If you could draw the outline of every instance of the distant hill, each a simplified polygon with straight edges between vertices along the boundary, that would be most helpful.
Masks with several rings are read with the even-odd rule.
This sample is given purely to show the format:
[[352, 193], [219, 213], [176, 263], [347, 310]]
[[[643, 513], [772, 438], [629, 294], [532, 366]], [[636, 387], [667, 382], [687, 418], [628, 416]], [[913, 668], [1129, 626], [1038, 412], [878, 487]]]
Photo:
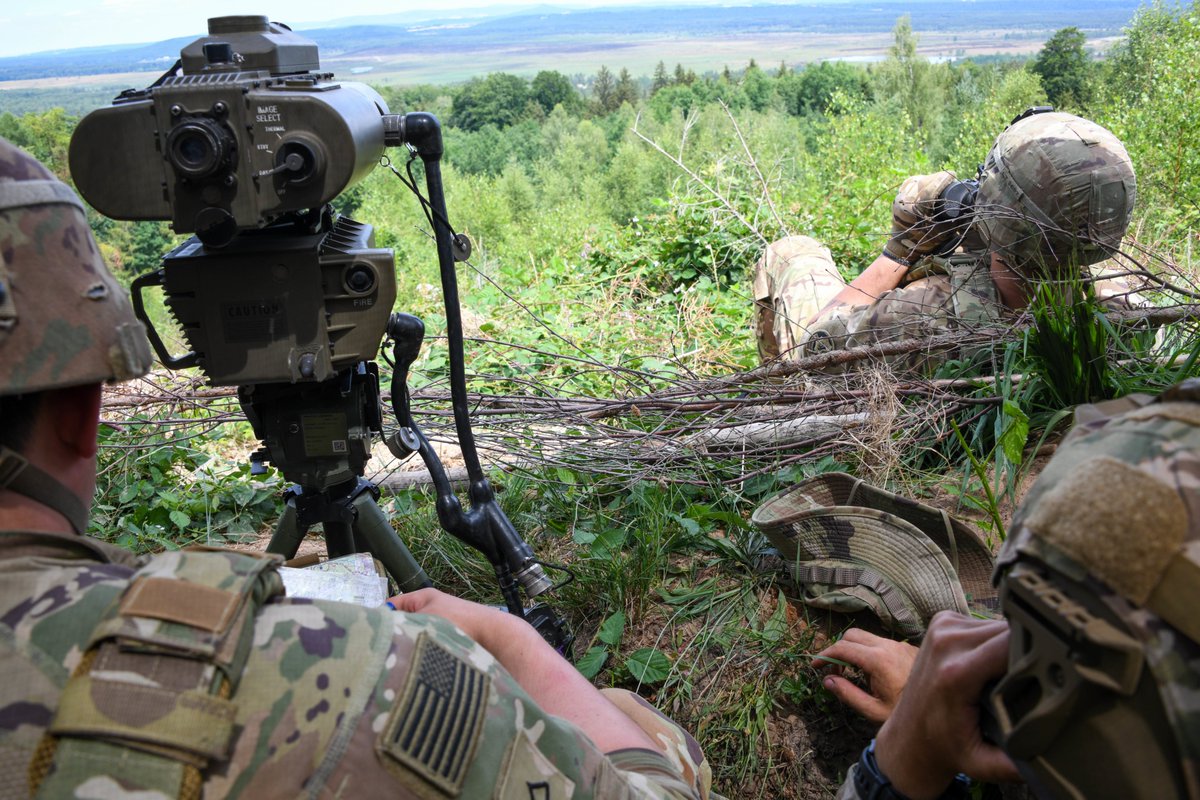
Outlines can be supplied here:
[[[602, 39], [616, 48], [629, 41], [649, 37], [710, 38], [725, 36], [767, 36], [778, 33], [876, 33], [889, 31], [899, 16], [911, 13], [916, 31], [959, 31], [982, 30], [1051, 31], [1074, 24], [1094, 36], [1118, 33], [1140, 4], [1137, 0], [1060, 0], [1052, 4], [1039, 0], [912, 0], [864, 4], [829, 0], [789, 5], [693, 6], [659, 7], [632, 6], [582, 10], [529, 7], [480, 17], [481, 10], [416, 19], [409, 17], [352, 18], [299, 31], [319, 44], [323, 57], [433, 56], [493, 49], [510, 41], [528, 49], [542, 43], [560, 49], [574, 42], [592, 47]], [[195, 36], [150, 43], [66, 50], [0, 58], [0, 81], [107, 74], [166, 69], [176, 60], [180, 49]]]

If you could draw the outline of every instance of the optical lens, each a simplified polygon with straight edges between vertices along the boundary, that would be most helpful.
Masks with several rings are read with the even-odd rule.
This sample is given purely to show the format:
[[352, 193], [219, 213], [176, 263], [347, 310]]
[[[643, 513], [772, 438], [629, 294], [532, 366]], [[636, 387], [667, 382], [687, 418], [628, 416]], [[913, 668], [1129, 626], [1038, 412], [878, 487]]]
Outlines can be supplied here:
[[219, 124], [212, 120], [202, 118], [198, 118], [180, 124], [173, 129], [168, 137], [168, 159], [176, 171], [186, 177], [193, 179], [207, 178], [220, 171], [225, 159], [224, 155], [227, 151], [226, 142], [230, 137]]

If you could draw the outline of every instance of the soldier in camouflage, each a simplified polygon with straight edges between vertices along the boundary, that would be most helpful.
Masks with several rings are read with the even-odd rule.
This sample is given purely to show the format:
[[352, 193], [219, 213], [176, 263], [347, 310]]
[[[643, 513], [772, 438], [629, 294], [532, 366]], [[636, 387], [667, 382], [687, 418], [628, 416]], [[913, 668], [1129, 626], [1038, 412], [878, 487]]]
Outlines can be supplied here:
[[[911, 177], [902, 184], [893, 205], [893, 230], [879, 257], [848, 285], [842, 279], [827, 248], [808, 236], [792, 236], [771, 244], [754, 268], [755, 335], [763, 361], [782, 356], [792, 359], [843, 348], [913, 339], [979, 328], [1005, 319], [1028, 303], [1031, 282], [1067, 276], [1116, 252], [1129, 222], [1137, 192], [1132, 165], [1124, 146], [1107, 129], [1068, 113], [1027, 113], [1017, 118], [996, 140], [979, 175], [979, 194], [970, 213], [950, 213], [943, 195], [957, 178], [951, 171]], [[888, 359], [897, 367], [919, 373], [931, 373], [954, 352], [920, 352]]]
[[840, 792], [839, 799], [958, 796], [967, 783], [956, 772], [987, 780], [1023, 777], [1042, 798], [1125, 797], [1200, 798], [1200, 506], [1200, 380], [1192, 379], [1154, 399], [1142, 395], [1076, 410], [1076, 424], [1020, 507], [998, 560], [997, 575], [1005, 621], [980, 621], [947, 612], [936, 619], [915, 658], [898, 643], [873, 642], [857, 631], [848, 645], [830, 647], [824, 654], [864, 668], [877, 695], [838, 693], [877, 720], [887, 720]]
[[143, 559], [83, 536], [94, 487], [101, 384], [143, 375], [151, 364], [149, 349], [124, 293], [103, 265], [77, 196], [29, 156], [0, 139], [0, 642], [4, 680], [0, 687], [0, 796], [58, 798], [282, 797], [557, 798], [697, 798], [706, 796], [710, 776], [699, 748], [686, 732], [628, 693], [600, 694], [520, 619], [430, 590], [397, 597], [398, 612], [284, 597], [275, 557], [189, 550]]

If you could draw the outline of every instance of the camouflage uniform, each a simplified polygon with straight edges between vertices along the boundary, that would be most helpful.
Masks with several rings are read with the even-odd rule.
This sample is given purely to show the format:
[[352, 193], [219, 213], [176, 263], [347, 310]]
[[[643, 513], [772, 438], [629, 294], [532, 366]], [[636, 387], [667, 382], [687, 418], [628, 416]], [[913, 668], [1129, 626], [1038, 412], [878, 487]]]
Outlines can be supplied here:
[[[833, 307], [816, 316], [844, 286], [827, 248], [807, 236], [789, 237], [771, 244], [754, 268], [755, 334], [763, 361], [782, 356], [793, 359], [837, 349], [928, 337], [994, 323], [1007, 315], [990, 275], [991, 252], [998, 253], [1011, 271], [1026, 281], [1062, 278], [1064, 270], [1077, 270], [1112, 256], [1119, 248], [1135, 205], [1136, 183], [1131, 161], [1122, 143], [1102, 126], [1067, 113], [1041, 113], [1032, 109], [1016, 118], [996, 139], [978, 176], [978, 193], [967, 214], [949, 213], [943, 193], [956, 177], [949, 171], [908, 178], [901, 186], [893, 205], [893, 226], [882, 254], [909, 269], [901, 285], [866, 305]], [[930, 373], [957, 353], [950, 350], [937, 353], [920, 352], [885, 360], [909, 372]], [[961, 240], [964, 252], [944, 257], [930, 254], [950, 251]], [[1118, 285], [1108, 291], [1128, 294], [1128, 288]]]
[[[575, 727], [541, 711], [493, 657], [450, 623], [436, 617], [283, 597], [273, 560], [228, 552], [179, 552], [160, 555], [138, 566], [127, 552], [88, 539], [41, 533], [1, 532], [0, 537], [0, 607], [6, 666], [0, 697], [0, 796], [25, 796], [27, 771], [42, 784], [41, 796], [120, 797], [147, 790], [147, 797], [176, 796], [163, 786], [188, 785], [188, 764], [199, 765], [193, 797], [531, 797], [529, 785], [546, 784], [544, 798], [699, 797], [700, 753], [693, 740], [672, 724], [654, 731], [671, 755], [639, 749], [603, 754]], [[231, 588], [248, 581], [253, 595], [270, 596], [253, 617], [239, 652], [221, 637], [239, 633], [233, 619], [227, 631], [210, 631], [194, 609], [178, 608], [196, 624], [153, 618], [144, 597], [156, 578], [176, 581], [181, 576]], [[183, 640], [233, 678], [237, 687], [212, 714], [183, 716], [178, 707], [196, 699], [184, 691]], [[88, 693], [63, 692], [89, 674]], [[176, 732], [167, 721], [177, 714], [191, 727]], [[52, 771], [46, 741], [60, 750]], [[171, 656], [164, 655], [164, 636], [175, 640]]]
[[[997, 566], [1002, 611], [1012, 627], [1008, 671], [987, 699], [1000, 741], [1040, 797], [1200, 797], [1200, 380], [1193, 379], [1172, 389], [1156, 400], [1141, 395], [1077, 410], [1075, 426], [1029, 492], [1015, 516]], [[838, 796], [839, 800], [861, 800], [853, 785], [855, 765]]]
[[[851, 347], [927, 337], [956, 330], [968, 330], [1000, 320], [1007, 314], [989, 274], [989, 255], [980, 253], [924, 258], [909, 271], [906, 284], [883, 294], [873, 304], [835, 306], [814, 318], [846, 285], [835, 267], [829, 250], [808, 236], [792, 236], [772, 244], [753, 268], [756, 305], [755, 332], [761, 358], [765, 360], [784, 354], [790, 359]], [[931, 372], [952, 354], [920, 352], [889, 359], [890, 363], [915, 372]]]
[[[225, 552], [174, 551], [143, 560], [80, 535], [0, 529], [0, 797], [97, 798], [236, 797], [699, 798], [707, 791], [708, 768], [694, 740], [671, 722], [621, 693], [609, 696], [660, 746], [657, 750], [629, 749], [604, 755], [576, 726], [543, 712], [491, 655], [446, 619], [284, 597], [275, 558]], [[27, 394], [143, 375], [150, 366], [149, 346], [126, 297], [101, 260], [78, 197], [30, 157], [0, 138], [0, 397]], [[74, 490], [6, 446], [0, 446], [0, 488], [61, 513], [78, 534], [87, 526], [87, 510]]]

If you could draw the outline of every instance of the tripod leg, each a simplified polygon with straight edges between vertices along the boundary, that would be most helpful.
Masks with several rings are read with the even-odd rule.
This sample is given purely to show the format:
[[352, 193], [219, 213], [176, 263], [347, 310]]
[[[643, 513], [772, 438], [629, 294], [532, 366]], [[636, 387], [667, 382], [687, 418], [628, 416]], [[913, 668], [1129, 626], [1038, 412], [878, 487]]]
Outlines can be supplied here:
[[354, 545], [354, 536], [351, 524], [346, 522], [325, 520], [323, 524], [328, 556], [330, 560], [357, 552]]
[[396, 581], [401, 591], [409, 591], [432, 586], [432, 582], [393, 529], [381, 510], [368, 491], [355, 498], [353, 505], [356, 513], [355, 532], [366, 540], [372, 553], [384, 566]]
[[267, 552], [283, 555], [285, 559], [294, 558], [303, 539], [307, 532], [307, 526], [300, 525], [294, 498], [288, 498], [283, 511], [267, 548]]

